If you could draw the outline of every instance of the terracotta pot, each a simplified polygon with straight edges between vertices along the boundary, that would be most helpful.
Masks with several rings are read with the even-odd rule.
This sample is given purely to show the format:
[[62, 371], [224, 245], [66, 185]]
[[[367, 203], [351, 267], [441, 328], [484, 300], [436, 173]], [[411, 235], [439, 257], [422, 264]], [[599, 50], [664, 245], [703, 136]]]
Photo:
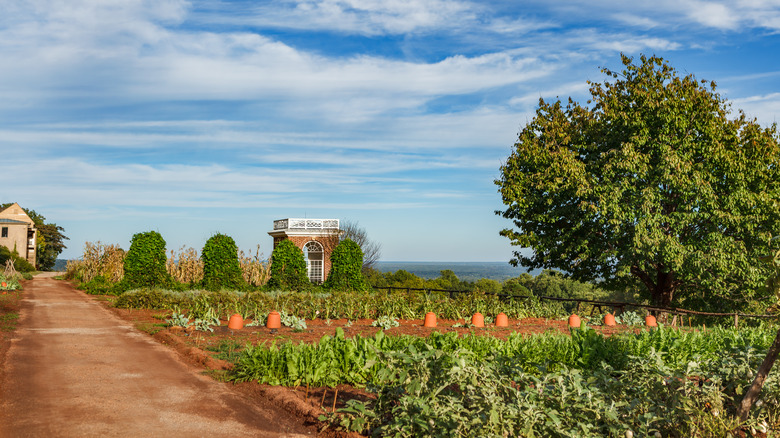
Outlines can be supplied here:
[[232, 330], [238, 330], [242, 329], [244, 324], [243, 319], [243, 318], [240, 314], [236, 313], [231, 316], [228, 323], [228, 328]]
[[7, 287], [7, 283], [6, 282], [2, 282], [1, 284], [0, 282], [0, 286], [5, 287]]
[[281, 322], [280, 315], [277, 311], [273, 311], [269, 313], [267, 320], [266, 327], [270, 329], [276, 329], [281, 328]]
[[482, 314], [478, 312], [473, 315], [472, 320], [472, 324], [476, 327], [484, 327], [484, 318]]
[[437, 323], [436, 316], [434, 312], [428, 312], [425, 316], [423, 327], [436, 327]]
[[657, 327], [657, 322], [656, 318], [652, 315], [647, 315], [645, 319], [646, 321], [646, 325], [649, 327]]
[[610, 313], [607, 313], [604, 317], [604, 325], [609, 326], [615, 326], [616, 324], [615, 316]]
[[506, 315], [502, 312], [503, 313], [499, 313], [496, 317], [495, 323], [497, 327], [508, 327], [508, 319]]
[[580, 328], [581, 324], [581, 320], [579, 316], [575, 314], [573, 314], [569, 317], [568, 321], [568, 325], [572, 328]]

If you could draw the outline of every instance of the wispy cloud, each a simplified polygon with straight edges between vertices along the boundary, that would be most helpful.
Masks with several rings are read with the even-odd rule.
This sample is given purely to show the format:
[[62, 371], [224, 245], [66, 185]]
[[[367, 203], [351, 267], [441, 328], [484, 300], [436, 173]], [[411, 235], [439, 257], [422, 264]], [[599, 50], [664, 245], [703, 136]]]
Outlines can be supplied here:
[[[529, 1], [521, 9], [504, 2], [425, 0], [291, 0], [276, 2], [200, 0], [77, 0], [65, 3], [49, 0], [0, 2], [0, 146], [5, 164], [22, 176], [7, 195], [72, 219], [74, 228], [84, 220], [71, 206], [96, 217], [146, 226], [156, 218], [165, 225], [189, 216], [204, 225], [203, 209], [231, 210], [239, 223], [253, 224], [277, 215], [318, 213], [339, 215], [360, 210], [361, 221], [391, 231], [410, 216], [471, 227], [476, 209], [490, 216], [499, 202], [492, 181], [523, 123], [531, 119], [539, 97], [587, 100], [587, 79], [600, 80], [599, 66], [616, 66], [618, 52], [676, 55], [686, 63], [734, 44], [734, 35], [759, 39], [780, 29], [778, 1], [706, 2], [691, 0], [638, 3], [603, 0]], [[779, 67], [768, 60], [760, 72], [744, 68], [724, 69], [735, 105], [764, 121], [773, 122], [780, 96], [771, 79]], [[103, 227], [94, 223], [74, 230], [73, 240], [102, 238], [87, 234]], [[483, 242], [494, 238], [494, 230], [473, 236]], [[414, 235], [425, 246], [434, 236]], [[184, 234], [184, 228], [168, 224], [167, 229]]]

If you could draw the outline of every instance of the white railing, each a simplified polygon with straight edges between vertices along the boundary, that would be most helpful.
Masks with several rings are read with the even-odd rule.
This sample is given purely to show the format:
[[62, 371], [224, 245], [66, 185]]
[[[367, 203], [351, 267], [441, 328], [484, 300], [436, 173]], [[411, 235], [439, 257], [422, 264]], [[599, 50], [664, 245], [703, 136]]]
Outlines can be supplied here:
[[289, 218], [287, 219], [274, 220], [274, 230], [283, 230], [287, 229], [292, 230], [339, 230], [339, 219], [327, 219]]

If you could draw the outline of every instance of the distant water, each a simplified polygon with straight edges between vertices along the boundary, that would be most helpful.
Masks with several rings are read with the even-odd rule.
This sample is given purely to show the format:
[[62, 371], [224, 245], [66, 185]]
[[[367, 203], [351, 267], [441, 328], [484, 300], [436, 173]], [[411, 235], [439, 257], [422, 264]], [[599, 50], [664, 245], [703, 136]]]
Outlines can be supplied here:
[[[377, 262], [376, 269], [382, 272], [395, 272], [399, 270], [404, 270], [425, 279], [430, 279], [439, 277], [442, 270], [452, 270], [460, 280], [474, 281], [483, 278], [491, 279], [501, 281], [518, 276], [527, 271], [526, 268], [518, 267], [513, 267], [507, 262], [410, 262], [388, 261]], [[539, 271], [532, 271], [531, 275], [537, 275]]]

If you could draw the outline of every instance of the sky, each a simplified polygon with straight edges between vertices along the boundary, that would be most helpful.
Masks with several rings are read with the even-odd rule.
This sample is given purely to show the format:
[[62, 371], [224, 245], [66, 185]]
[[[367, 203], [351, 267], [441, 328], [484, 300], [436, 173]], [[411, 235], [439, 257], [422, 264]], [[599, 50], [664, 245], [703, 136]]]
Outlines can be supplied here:
[[86, 241], [128, 247], [133, 233], [159, 230], [170, 249], [200, 248], [215, 232], [232, 236], [241, 249], [271, 256], [273, 220], [285, 218], [335, 218], [357, 222], [382, 248], [382, 261], [509, 261], [515, 249], [498, 231], [512, 224], [494, 213], [503, 207], [495, 182], [521, 128], [533, 118], [539, 99], [588, 101], [588, 81], [603, 81], [602, 67], [621, 70], [620, 55], [660, 55], [681, 73], [716, 82], [721, 95], [766, 126], [780, 118], [780, 1], [745, 0], [714, 2], [685, 0], [642, 2], [595, 0], [520, 1], [368, 0], [194, 1], [171, 0], [0, 0], [0, 153], [5, 177], [0, 202], [16, 202], [64, 228], [69, 240], [61, 258], [80, 258]]

